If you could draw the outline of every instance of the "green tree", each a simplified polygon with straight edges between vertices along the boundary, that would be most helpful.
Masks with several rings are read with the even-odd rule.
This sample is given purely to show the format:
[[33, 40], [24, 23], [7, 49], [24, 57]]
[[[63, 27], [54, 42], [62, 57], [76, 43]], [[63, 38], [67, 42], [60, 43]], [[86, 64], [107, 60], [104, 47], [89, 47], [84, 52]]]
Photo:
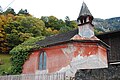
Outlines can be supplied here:
[[3, 13], [7, 15], [7, 14], [11, 14], [16, 15], [16, 14], [13, 8], [10, 7]]
[[70, 26], [70, 19], [67, 15], [65, 18], [65, 22], [67, 26]]
[[5, 31], [7, 34], [7, 38], [9, 45], [10, 49], [11, 49], [19, 44], [23, 42], [29, 38], [31, 37], [35, 37], [43, 35], [43, 31], [45, 27], [45, 25], [43, 21], [37, 18], [30, 16], [22, 15], [18, 15], [16, 16], [7, 18], [10, 19], [6, 25], [4, 25], [5, 27]]
[[49, 17], [45, 16], [43, 16], [42, 15], [41, 20], [43, 20], [45, 24], [45, 27], [50, 28], [53, 30], [60, 30], [61, 27], [65, 26], [65, 22], [63, 20], [59, 19], [54, 16], [47, 16]]
[[53, 30], [50, 28], [45, 28], [44, 33], [43, 31], [44, 35], [42, 36], [48, 36], [58, 34], [60, 32], [57, 30]]
[[22, 8], [18, 13], [18, 16], [20, 14], [29, 15], [29, 13], [26, 8], [24, 11]]
[[61, 27], [59, 31], [60, 33], [64, 33], [73, 29], [68, 26], [63, 26], [65, 27]]
[[77, 28], [77, 21], [76, 23], [73, 19], [72, 22], [68, 16], [67, 17], [66, 15], [65, 20], [66, 25], [70, 27], [71, 28]]

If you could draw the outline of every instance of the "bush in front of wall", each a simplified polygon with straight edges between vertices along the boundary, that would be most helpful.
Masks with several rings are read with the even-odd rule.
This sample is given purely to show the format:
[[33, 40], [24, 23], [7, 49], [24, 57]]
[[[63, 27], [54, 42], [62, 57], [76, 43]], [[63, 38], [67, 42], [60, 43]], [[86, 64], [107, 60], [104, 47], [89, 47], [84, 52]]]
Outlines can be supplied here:
[[32, 49], [33, 50], [41, 48], [35, 43], [38, 42], [40, 40], [42, 40], [46, 37], [41, 36], [40, 37], [36, 37], [36, 38], [33, 37], [29, 39], [23, 43], [13, 48], [10, 52], [11, 56], [12, 54], [11, 61], [12, 65], [11, 70], [11, 74], [21, 74], [22, 72], [22, 68], [24, 67], [22, 67], [24, 63], [28, 58], [31, 53]]

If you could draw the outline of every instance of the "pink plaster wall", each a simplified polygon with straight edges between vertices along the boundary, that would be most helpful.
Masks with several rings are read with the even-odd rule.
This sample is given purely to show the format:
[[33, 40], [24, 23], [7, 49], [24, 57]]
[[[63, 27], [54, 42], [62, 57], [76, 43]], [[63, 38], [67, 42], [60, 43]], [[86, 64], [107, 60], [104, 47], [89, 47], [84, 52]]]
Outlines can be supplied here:
[[[79, 43], [75, 42], [73, 43], [67, 43], [62, 45], [58, 45], [45, 48], [41, 49], [44, 50], [46, 52], [47, 56], [47, 71], [50, 73], [55, 72], [61, 70], [61, 68], [65, 67], [70, 64], [73, 59], [74, 58], [78, 56], [79, 55], [83, 57], [88, 57], [92, 55], [96, 55], [100, 57], [101, 60], [102, 58], [103, 63], [104, 61], [106, 65], [107, 61], [107, 54], [106, 49], [102, 47], [97, 45], [97, 43]], [[36, 70], [38, 70], [38, 65], [39, 61], [38, 63], [39, 60], [40, 50], [38, 51], [36, 51], [31, 54], [29, 58], [25, 63], [23, 66], [23, 72], [24, 74], [29, 73], [35, 73]], [[86, 64], [85, 62], [81, 68], [86, 66]], [[88, 67], [88, 68], [90, 67], [92, 68], [90, 64]], [[92, 65], [93, 67], [95, 66], [93, 65]], [[76, 65], [75, 63], [74, 65]]]
[[35, 73], [35, 72], [38, 68], [38, 63], [39, 55], [39, 51], [37, 51], [33, 52], [29, 57], [28, 60], [26, 60], [25, 64], [24, 62], [22, 73], [25, 74], [30, 73], [28, 74], [34, 73]]

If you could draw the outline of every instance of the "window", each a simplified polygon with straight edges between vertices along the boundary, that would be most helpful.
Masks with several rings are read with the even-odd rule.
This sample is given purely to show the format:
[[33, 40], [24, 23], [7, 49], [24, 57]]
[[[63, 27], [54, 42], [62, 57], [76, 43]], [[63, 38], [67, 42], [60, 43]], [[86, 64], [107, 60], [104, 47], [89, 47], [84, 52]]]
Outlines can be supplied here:
[[46, 70], [46, 51], [45, 53], [44, 51], [40, 53], [39, 62], [39, 70]]

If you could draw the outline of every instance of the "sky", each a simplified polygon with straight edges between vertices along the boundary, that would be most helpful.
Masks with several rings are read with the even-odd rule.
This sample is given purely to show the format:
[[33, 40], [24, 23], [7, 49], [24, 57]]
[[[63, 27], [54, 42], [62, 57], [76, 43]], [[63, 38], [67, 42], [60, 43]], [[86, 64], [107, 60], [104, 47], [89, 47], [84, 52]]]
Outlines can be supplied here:
[[[58, 18], [59, 19], [65, 19], [66, 16], [69, 16], [70, 20], [76, 20], [79, 14], [83, 1], [86, 3], [90, 11], [95, 18], [99, 18], [106, 19], [114, 17], [120, 17], [120, 0], [0, 0], [0, 5], [3, 9], [5, 11], [7, 6], [12, 7], [14, 9], [16, 13], [21, 9], [27, 9], [29, 13], [33, 15], [35, 17], [40, 18], [42, 16], [50, 16], [52, 15]], [[11, 5], [10, 3], [13, 1], [13, 2]]]

